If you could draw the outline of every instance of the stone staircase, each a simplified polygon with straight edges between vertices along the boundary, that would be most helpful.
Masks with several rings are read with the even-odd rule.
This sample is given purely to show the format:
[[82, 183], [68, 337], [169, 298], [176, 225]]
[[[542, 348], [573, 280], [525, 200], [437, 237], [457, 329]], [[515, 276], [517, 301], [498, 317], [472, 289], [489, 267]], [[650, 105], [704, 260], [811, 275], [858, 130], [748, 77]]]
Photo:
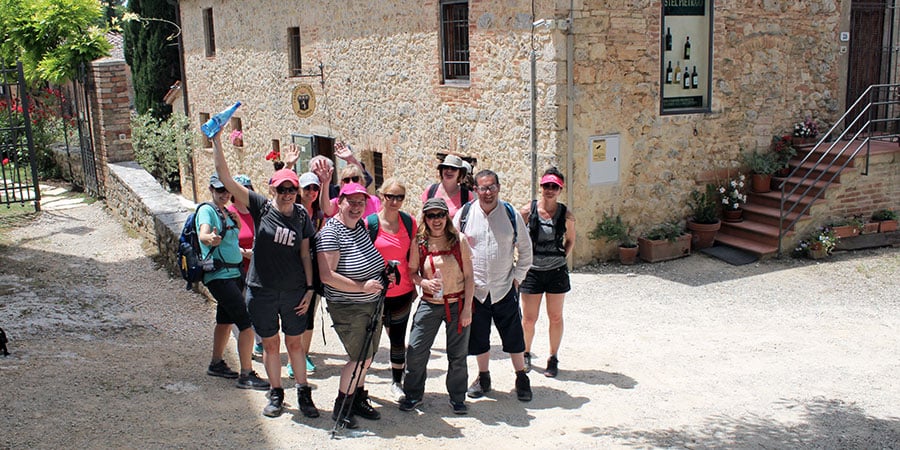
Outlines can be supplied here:
[[[845, 185], [848, 178], [854, 182], [866, 177], [859, 176], [865, 167], [865, 151], [861, 152], [853, 161], [846, 155], [841, 155], [833, 166], [825, 169], [825, 165], [832, 160], [833, 156], [826, 157], [818, 168], [814, 168], [815, 163], [828, 149], [830, 142], [817, 147], [813, 145], [800, 146], [797, 156], [789, 162], [791, 170], [800, 167], [793, 177], [787, 178], [775, 176], [772, 181], [773, 190], [766, 193], [748, 192], [748, 201], [743, 207], [743, 222], [723, 222], [715, 242], [738, 248], [764, 259], [776, 256], [778, 251], [781, 192], [776, 188], [784, 181], [786, 193], [799, 186], [796, 194], [786, 199], [786, 205], [798, 200], [799, 206], [783, 220], [785, 227], [799, 217], [795, 226], [786, 231], [782, 244], [782, 254], [788, 254], [799, 239], [796, 230], [806, 230], [813, 218], [827, 215], [828, 211], [853, 209], [839, 203], [854, 200], [849, 196], [831, 195], [832, 191], [845, 192], [849, 187]], [[893, 155], [887, 164], [896, 164], [896, 155], [900, 155], [900, 148], [896, 142], [871, 141], [870, 165], [873, 157], [880, 155]], [[801, 165], [802, 159], [811, 149], [814, 155]], [[838, 145], [831, 151], [831, 155], [837, 154], [843, 145]], [[836, 174], [834, 181], [826, 189], [826, 181]], [[812, 200], [821, 190], [827, 190], [818, 199]], [[818, 182], [814, 182], [821, 172], [826, 172]], [[841, 172], [840, 168], [846, 161], [848, 166]], [[804, 215], [799, 213], [812, 204]], [[810, 191], [802, 196], [808, 187]]]

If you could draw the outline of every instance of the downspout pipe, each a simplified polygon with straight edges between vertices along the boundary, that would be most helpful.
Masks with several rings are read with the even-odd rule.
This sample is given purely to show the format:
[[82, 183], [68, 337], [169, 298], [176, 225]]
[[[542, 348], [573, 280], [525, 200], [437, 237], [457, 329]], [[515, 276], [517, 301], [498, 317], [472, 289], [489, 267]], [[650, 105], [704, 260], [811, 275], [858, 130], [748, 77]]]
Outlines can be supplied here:
[[[574, 89], [574, 36], [573, 32], [574, 24], [574, 0], [570, 0], [568, 21], [566, 29], [566, 91], [567, 95], [566, 108], [566, 159], [567, 163], [566, 172], [566, 179], [569, 180], [569, 188], [566, 190], [567, 194], [567, 203], [570, 207], [574, 207], [574, 189], [571, 188], [574, 184], [574, 132], [573, 128], [574, 116], [574, 102], [575, 98]], [[574, 257], [571, 253], [568, 256], [568, 264], [570, 269], [573, 269]]]
[[531, 183], [531, 199], [537, 199], [537, 194], [537, 140], [536, 109], [537, 98], [536, 73], [536, 51], [532, 49], [530, 55], [530, 72], [531, 94]]

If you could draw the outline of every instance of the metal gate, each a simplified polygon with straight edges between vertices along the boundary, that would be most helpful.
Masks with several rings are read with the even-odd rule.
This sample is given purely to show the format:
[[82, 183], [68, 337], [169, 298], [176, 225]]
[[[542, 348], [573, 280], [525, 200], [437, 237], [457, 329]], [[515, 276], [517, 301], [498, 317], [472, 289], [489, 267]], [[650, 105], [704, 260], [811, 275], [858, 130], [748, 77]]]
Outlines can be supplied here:
[[93, 144], [93, 123], [90, 96], [94, 89], [92, 81], [88, 75], [84, 63], [79, 66], [76, 78], [71, 85], [73, 92], [68, 96], [76, 126], [84, 176], [83, 184], [84, 192], [96, 198], [102, 198], [102, 186], [98, 177], [96, 167], [96, 159]]
[[14, 68], [0, 66], [0, 164], [0, 205], [24, 204], [32, 201], [35, 211], [40, 211], [40, 192], [38, 179], [37, 160], [33, 142], [30, 113], [31, 103], [27, 93], [21, 62]]

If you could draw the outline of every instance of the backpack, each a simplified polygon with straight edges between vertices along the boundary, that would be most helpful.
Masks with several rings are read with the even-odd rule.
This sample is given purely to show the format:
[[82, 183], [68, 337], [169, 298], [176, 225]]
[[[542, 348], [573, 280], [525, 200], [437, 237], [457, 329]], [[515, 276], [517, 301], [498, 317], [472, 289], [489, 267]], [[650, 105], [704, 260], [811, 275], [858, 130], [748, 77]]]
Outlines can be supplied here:
[[[513, 245], [517, 244], [517, 229], [515, 216], [517, 214], [512, 205], [507, 202], [500, 200], [499, 202], [505, 209], [512, 225], [513, 233], [514, 231]], [[459, 230], [461, 233], [465, 231], [466, 224], [468, 219], [468, 214], [471, 206], [474, 201], [468, 202], [461, 208]]]
[[[556, 251], [550, 252], [534, 251], [533, 255], [552, 256], [565, 256], [564, 238], [566, 231], [566, 219], [567, 209], [566, 205], [558, 202], [560, 220], [558, 220], [554, 223]], [[537, 204], [537, 200], [532, 200], [528, 221], [528, 226], [531, 239], [533, 244], [536, 246], [540, 228], [539, 214]]]
[[[366, 226], [373, 244], [377, 238], [379, 227], [379, 222], [377, 214], [370, 214], [366, 219]], [[402, 211], [399, 211], [401, 221], [406, 229], [411, 242], [414, 242], [413, 236], [414, 232], [412, 228], [412, 219], [410, 215]], [[407, 252], [407, 259], [409, 254], [409, 249]]]
[[[176, 252], [176, 262], [180, 269], [182, 277], [186, 282], [185, 290], [190, 290], [193, 283], [202, 281], [204, 274], [226, 267], [239, 267], [241, 264], [230, 264], [215, 260], [211, 254], [203, 259], [197, 232], [195, 220], [200, 208], [205, 205], [213, 207], [222, 223], [227, 224], [223, 215], [216, 209], [214, 204], [210, 202], [205, 202], [198, 205], [194, 212], [188, 215], [183, 226]], [[225, 227], [225, 232], [230, 227]]]
[[[460, 185], [461, 192], [460, 195], [460, 199], [461, 203], [468, 203], [470, 196], [470, 191], [465, 185]], [[433, 198], [436, 194], [437, 188], [438, 190], [439, 183], [435, 183], [430, 186], [427, 192], [427, 199]]]

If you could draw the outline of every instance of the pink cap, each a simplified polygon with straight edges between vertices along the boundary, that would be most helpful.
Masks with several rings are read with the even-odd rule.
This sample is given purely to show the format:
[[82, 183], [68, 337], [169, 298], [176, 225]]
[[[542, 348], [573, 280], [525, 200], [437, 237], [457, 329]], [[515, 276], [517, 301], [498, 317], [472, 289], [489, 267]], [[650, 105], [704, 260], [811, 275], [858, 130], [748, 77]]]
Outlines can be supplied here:
[[541, 185], [549, 183], [557, 184], [560, 188], [564, 187], [564, 183], [557, 175], [551, 174], [547, 174], [542, 177], [540, 181]]
[[295, 187], [299, 187], [299, 179], [297, 175], [293, 170], [287, 169], [282, 169], [275, 172], [272, 177], [270, 181], [270, 185], [275, 186], [280, 186], [283, 182], [288, 181]]
[[357, 183], [347, 183], [341, 188], [339, 196], [343, 197], [356, 194], [364, 194], [368, 195], [367, 190], [361, 185]]

